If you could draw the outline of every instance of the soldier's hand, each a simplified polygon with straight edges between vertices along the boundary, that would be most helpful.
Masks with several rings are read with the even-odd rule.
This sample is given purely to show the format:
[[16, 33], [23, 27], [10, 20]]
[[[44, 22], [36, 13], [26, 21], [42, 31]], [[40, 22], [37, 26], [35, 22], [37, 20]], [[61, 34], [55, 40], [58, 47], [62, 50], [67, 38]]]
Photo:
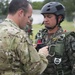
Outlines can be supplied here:
[[40, 51], [38, 50], [44, 47], [48, 45], [44, 44], [40, 43], [42, 44], [37, 44], [35, 48], [36, 48], [37, 51]]
[[33, 47], [36, 48], [37, 44], [33, 44]]
[[42, 54], [43, 54], [47, 57], [49, 55], [48, 46], [44, 46], [46, 47], [41, 47], [43, 48], [39, 49], [39, 53]]

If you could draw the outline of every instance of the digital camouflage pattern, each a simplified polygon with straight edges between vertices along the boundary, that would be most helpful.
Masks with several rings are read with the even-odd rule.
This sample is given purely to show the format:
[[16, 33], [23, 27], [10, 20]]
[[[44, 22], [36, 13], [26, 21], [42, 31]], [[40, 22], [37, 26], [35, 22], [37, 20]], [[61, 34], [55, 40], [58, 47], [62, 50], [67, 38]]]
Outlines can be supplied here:
[[28, 36], [32, 42], [33, 44], [33, 30], [32, 26], [33, 18], [31, 16], [29, 19], [29, 23], [28, 21], [27, 24], [24, 28], [23, 30], [28, 34]]
[[27, 24], [24, 29], [30, 37], [30, 35], [33, 35], [32, 30], [33, 32], [32, 27], [32, 25], [29, 25]]
[[17, 25], [12, 21], [9, 19], [5, 19], [5, 21], [0, 24], [0, 75], [37, 75], [41, 73], [42, 73], [42, 72], [46, 67], [48, 63], [47, 59], [46, 59], [45, 55], [41, 54], [38, 54], [37, 52], [32, 46], [31, 42], [28, 37], [26, 33], [17, 26], [19, 25]]
[[24, 30], [27, 34], [33, 44], [33, 32], [32, 25], [28, 25], [28, 23], [24, 28]]
[[48, 35], [47, 29], [43, 29], [38, 32], [35, 38], [36, 39], [36, 43], [39, 44], [45, 44], [49, 46], [49, 56], [47, 57], [49, 62], [49, 63], [46, 69], [43, 73], [42, 75], [75, 75], [75, 34], [74, 32], [74, 37], [71, 35], [69, 34], [71, 33], [63, 32], [62, 28], [58, 28], [60, 29], [56, 32], [57, 33], [51, 34], [51, 37], [49, 33]]

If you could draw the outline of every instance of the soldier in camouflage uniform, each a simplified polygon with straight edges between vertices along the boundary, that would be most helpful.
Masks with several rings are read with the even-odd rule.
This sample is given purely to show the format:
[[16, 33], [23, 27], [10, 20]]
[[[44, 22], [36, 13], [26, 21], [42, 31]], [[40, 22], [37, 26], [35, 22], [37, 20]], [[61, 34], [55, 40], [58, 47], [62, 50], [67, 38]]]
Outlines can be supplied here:
[[[49, 63], [46, 69], [42, 74], [43, 75], [75, 75], [75, 39], [70, 35], [69, 37], [67, 31], [66, 34], [64, 33], [62, 27], [61, 29], [60, 23], [64, 20], [65, 14], [65, 8], [61, 3], [57, 2], [50, 2], [46, 4], [45, 4], [42, 9], [41, 12], [41, 13], [44, 17], [44, 21], [45, 29], [40, 30], [37, 34], [35, 38], [36, 40], [37, 47], [36, 48], [37, 50], [42, 47], [46, 45], [47, 45], [50, 47], [48, 48], [49, 52], [49, 56], [47, 57], [49, 62]], [[72, 41], [72, 45], [70, 45], [71, 43]]]
[[12, 0], [9, 5], [9, 11], [7, 17], [4, 21], [5, 22], [0, 23], [0, 75], [37, 75], [42, 73], [47, 66], [48, 62], [49, 61], [45, 58], [48, 56], [48, 49], [47, 51], [48, 46], [44, 47], [37, 52], [31, 43], [31, 42], [27, 35], [25, 31], [21, 30], [24, 28], [32, 14], [32, 7], [28, 1], [26, 0]]
[[33, 19], [34, 18], [30, 17], [28, 22], [27, 23], [27, 24], [24, 28], [25, 31], [28, 35], [32, 42], [33, 42], [33, 30], [32, 25]]
[[32, 26], [33, 18], [31, 17], [30, 16], [29, 21], [25, 27], [24, 31], [25, 29], [25, 32], [27, 32], [29, 36], [34, 34], [31, 32], [33, 31]]

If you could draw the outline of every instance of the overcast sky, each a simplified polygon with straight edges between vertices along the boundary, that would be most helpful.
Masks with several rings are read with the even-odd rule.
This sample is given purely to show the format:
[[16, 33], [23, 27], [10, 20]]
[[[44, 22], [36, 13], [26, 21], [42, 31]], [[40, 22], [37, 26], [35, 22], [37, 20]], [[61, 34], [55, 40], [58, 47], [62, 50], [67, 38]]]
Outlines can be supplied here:
[[45, 1], [43, 0], [31, 0], [32, 2], [37, 1]]

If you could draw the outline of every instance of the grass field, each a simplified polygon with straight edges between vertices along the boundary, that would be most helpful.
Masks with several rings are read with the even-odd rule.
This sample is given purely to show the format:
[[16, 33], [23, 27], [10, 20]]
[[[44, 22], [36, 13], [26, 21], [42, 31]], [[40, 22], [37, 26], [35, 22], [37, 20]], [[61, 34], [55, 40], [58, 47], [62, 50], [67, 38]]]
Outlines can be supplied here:
[[[63, 21], [61, 25], [63, 29], [63, 30], [70, 31], [75, 31], [75, 26], [74, 28], [73, 22], [67, 22], [65, 19], [64, 23]], [[40, 29], [44, 28], [44, 25], [38, 24], [34, 25], [33, 26], [33, 41], [34, 39], [34, 38], [36, 34]]]

